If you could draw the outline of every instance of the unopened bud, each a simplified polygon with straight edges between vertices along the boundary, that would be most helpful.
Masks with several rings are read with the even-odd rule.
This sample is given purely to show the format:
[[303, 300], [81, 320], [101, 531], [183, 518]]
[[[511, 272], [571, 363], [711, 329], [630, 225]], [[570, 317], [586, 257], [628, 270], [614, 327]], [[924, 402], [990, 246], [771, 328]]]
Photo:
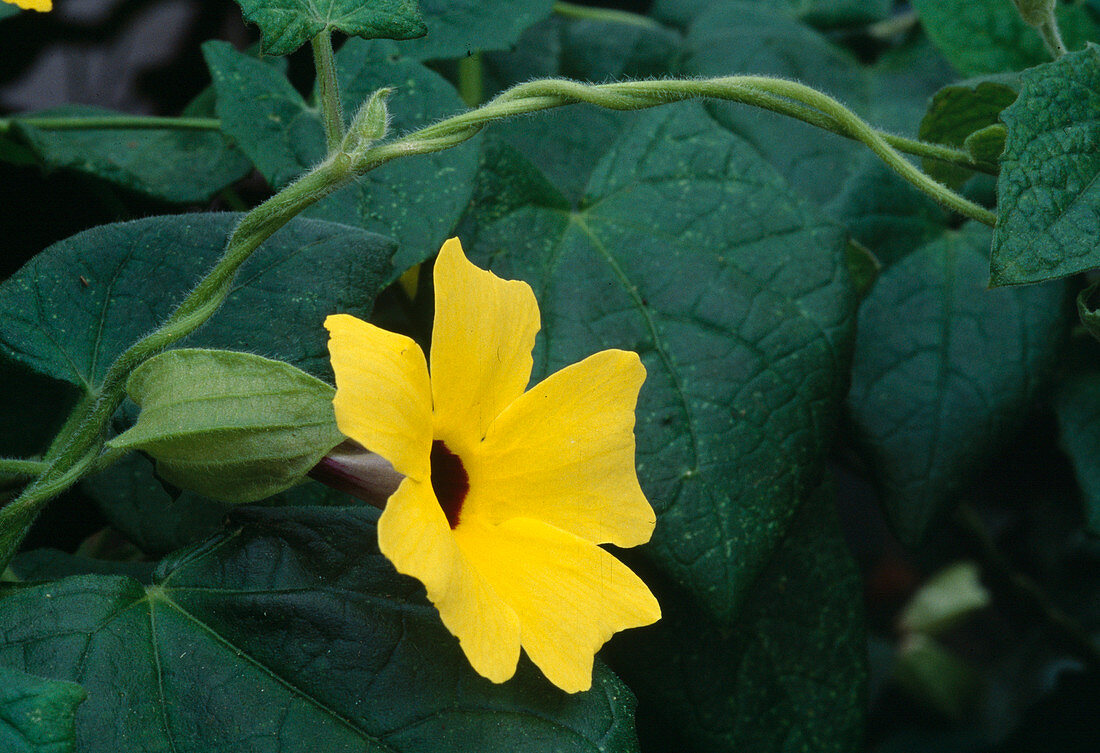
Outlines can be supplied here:
[[1021, 18], [1030, 26], [1037, 28], [1049, 22], [1053, 16], [1057, 0], [1013, 0]]
[[372, 143], [385, 137], [389, 128], [389, 114], [387, 104], [388, 98], [392, 92], [392, 88], [386, 87], [375, 91], [363, 104], [353, 119], [344, 141], [343, 151], [350, 154], [363, 151]]

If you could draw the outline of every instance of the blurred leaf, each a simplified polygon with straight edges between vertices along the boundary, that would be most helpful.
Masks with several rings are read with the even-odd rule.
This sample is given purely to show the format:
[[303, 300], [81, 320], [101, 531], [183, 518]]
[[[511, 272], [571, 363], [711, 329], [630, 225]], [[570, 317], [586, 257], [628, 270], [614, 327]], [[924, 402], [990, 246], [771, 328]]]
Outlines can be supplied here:
[[6, 353], [0, 352], [0, 410], [0, 457], [28, 457], [42, 453], [61, 427], [64, 413], [72, 407], [79, 398], [79, 392], [71, 384], [40, 375], [24, 364], [14, 360]]
[[530, 281], [540, 301], [543, 329], [535, 353], [535, 372], [545, 374], [603, 348], [619, 347], [639, 352], [649, 373], [637, 410], [638, 469], [642, 485], [658, 514], [656, 533], [646, 552], [664, 572], [690, 589], [723, 623], [734, 619], [747, 590], [771, 556], [804, 493], [817, 484], [845, 382], [855, 296], [848, 275], [844, 237], [792, 191], [745, 143], [714, 124], [695, 103], [643, 112], [599, 159], [580, 204], [573, 208], [552, 182], [513, 148], [496, 142], [487, 155], [466, 238], [471, 257], [491, 266], [498, 275]]
[[990, 594], [981, 583], [979, 570], [975, 562], [963, 561], [943, 568], [926, 581], [907, 603], [898, 619], [898, 628], [905, 633], [919, 632], [931, 636], [939, 635], [973, 614], [977, 610], [989, 606]]
[[1024, 73], [1019, 97], [1001, 116], [1008, 129], [997, 188], [999, 216], [993, 244], [991, 285], [1004, 285], [1035, 282], [1074, 274], [1100, 265], [1100, 151], [1095, 147], [1100, 137], [1100, 47], [1091, 44], [1086, 50], [1066, 55], [1058, 61]]
[[[94, 391], [116, 355], [162, 322], [221, 256], [228, 235], [241, 215], [222, 213], [156, 217], [98, 227], [50, 246], [0, 286], [0, 351], [37, 372]], [[280, 230], [244, 264], [224, 306], [201, 328], [176, 346], [208, 346], [253, 352], [286, 361], [323, 378], [330, 374], [323, 318], [340, 310], [366, 317], [387, 273], [392, 241], [352, 227], [298, 218]]]
[[250, 167], [248, 161], [219, 130], [127, 128], [55, 129], [35, 126], [35, 120], [58, 118], [74, 119], [115, 116], [126, 118], [126, 114], [84, 105], [67, 105], [60, 107], [21, 115], [12, 119], [13, 129], [27, 144], [46, 169], [70, 169], [93, 175], [130, 190], [174, 203], [204, 203], [224, 188], [248, 174]]
[[424, 38], [401, 45], [401, 53], [420, 60], [432, 60], [464, 57], [480, 51], [507, 49], [517, 41], [525, 29], [550, 15], [554, 0], [418, 0], [429, 32]]
[[48, 582], [75, 575], [97, 574], [102, 575], [125, 575], [144, 584], [151, 584], [155, 563], [143, 561], [116, 561], [90, 558], [53, 549], [36, 549], [16, 555], [9, 567], [10, 571], [21, 580], [27, 582]]
[[78, 707], [85, 699], [87, 694], [81, 686], [73, 682], [49, 680], [0, 666], [0, 748], [7, 753], [75, 753], [74, 716]]
[[0, 6], [0, 20], [2, 20], [18, 14], [20, 10], [17, 6], [4, 4]]
[[870, 76], [870, 89], [868, 109], [868, 121], [880, 129], [909, 136], [916, 136], [918, 123], [927, 110], [931, 96], [957, 78], [955, 71], [924, 34], [913, 31], [902, 45], [884, 51], [867, 70]]
[[424, 35], [426, 28], [417, 7], [417, 0], [373, 0], [369, 4], [358, 0], [236, 0], [241, 7], [245, 18], [259, 27], [262, 35], [263, 53], [271, 55], [288, 55], [320, 32], [337, 30], [349, 35], [367, 38], [408, 39]]
[[989, 290], [986, 286], [989, 230], [971, 222], [958, 231], [948, 232], [886, 269], [860, 308], [849, 408], [858, 440], [863, 444], [882, 492], [886, 513], [897, 535], [908, 544], [920, 542], [933, 520], [949, 506], [997, 448], [1019, 428], [1031, 402], [1052, 371], [1065, 333], [1064, 301], [1067, 287], [1061, 283], [1007, 290]]
[[[826, 27], [863, 24], [888, 17], [892, 4], [891, 0], [760, 0], [757, 4], [784, 12], [809, 24]], [[686, 28], [709, 5], [717, 5], [713, 0], [655, 0], [650, 13], [663, 22]]]
[[129, 375], [126, 393], [142, 408], [135, 425], [109, 442], [110, 447], [144, 451], [156, 459], [158, 473], [170, 483], [217, 500], [235, 503], [256, 502], [298, 484], [326, 453], [345, 439], [336, 426], [332, 405], [335, 388], [287, 364], [245, 353], [218, 350], [178, 349], [150, 358]]
[[[850, 53], [782, 13], [751, 2], [722, 2], [712, 4], [695, 19], [687, 35], [688, 56], [684, 65], [689, 75], [722, 76], [747, 73], [778, 76], [797, 80], [833, 96], [859, 112], [867, 102], [869, 78]], [[860, 145], [787, 117], [732, 103], [710, 103], [718, 122], [754, 146], [791, 184], [811, 198], [822, 203], [834, 196], [839, 182], [848, 175]]]
[[7, 594], [0, 612], [0, 664], [58, 679], [79, 677], [90, 695], [77, 714], [77, 749], [82, 753], [114, 753], [127, 750], [316, 750], [331, 753], [370, 751], [624, 751], [635, 751], [632, 695], [609, 671], [597, 665], [592, 690], [575, 696], [558, 692], [526, 661], [515, 679], [498, 686], [476, 675], [414, 580], [397, 574], [377, 550], [374, 509], [264, 510], [242, 508], [229, 531], [161, 563], [151, 588], [124, 577], [80, 576]]
[[[960, 73], [971, 76], [992, 73], [1018, 71], [1051, 60], [1037, 31], [1026, 25], [1010, 0], [914, 0], [922, 25], [934, 42]], [[1098, 30], [1087, 10], [1079, 3], [1059, 4], [1056, 12], [1062, 34], [1069, 50], [1080, 49], [1087, 41], [1098, 39]]]
[[1053, 404], [1060, 428], [1060, 443], [1071, 461], [1084, 498], [1086, 525], [1093, 534], [1100, 535], [1100, 370], [1092, 369], [1073, 373], [1063, 380], [1054, 395]]
[[983, 690], [981, 678], [973, 667], [932, 638], [921, 632], [903, 637], [895, 667], [895, 678], [911, 697], [928, 707], [959, 721], [973, 712], [978, 703]]
[[639, 696], [639, 731], [643, 746], [651, 750], [718, 753], [777, 753], [781, 751], [847, 752], [860, 749], [867, 670], [860, 579], [842, 537], [833, 507], [834, 495], [827, 485], [806, 503], [753, 587], [735, 624], [728, 630], [717, 625], [681, 590], [671, 587], [656, 590], [665, 616], [655, 626], [622, 634], [611, 645], [611, 663]]
[[[391, 236], [401, 244], [393, 262], [398, 273], [436, 253], [468, 204], [477, 165], [476, 145], [468, 144], [442, 152], [400, 159], [372, 171], [310, 209], [307, 216], [353, 225]], [[225, 42], [207, 42], [203, 49], [218, 92], [218, 111], [227, 132], [234, 137], [274, 188], [280, 188], [324, 158], [326, 149], [323, 126], [317, 110], [307, 104], [282, 74], [261, 61], [238, 52]], [[398, 56], [396, 44], [350, 39], [336, 55], [337, 72], [348, 119], [375, 90], [387, 86], [395, 88], [388, 102], [393, 133], [413, 130], [465, 109], [455, 89], [437, 74], [414, 61]]]
[[[1001, 112], [1014, 102], [1019, 92], [1019, 77], [1013, 74], [1000, 74], [979, 79], [972, 79], [945, 87], [934, 96], [920, 124], [919, 138], [926, 141], [954, 146], [964, 146], [971, 135], [998, 123]], [[924, 171], [944, 184], [957, 188], [974, 175], [973, 171], [926, 158], [923, 162]], [[1001, 153], [998, 149], [994, 159]]]

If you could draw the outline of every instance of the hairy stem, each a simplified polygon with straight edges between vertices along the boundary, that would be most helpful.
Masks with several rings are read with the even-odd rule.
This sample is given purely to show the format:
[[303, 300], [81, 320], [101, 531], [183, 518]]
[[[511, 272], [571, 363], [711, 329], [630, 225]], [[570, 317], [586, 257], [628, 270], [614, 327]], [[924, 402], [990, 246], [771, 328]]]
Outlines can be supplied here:
[[141, 129], [206, 130], [219, 130], [221, 126], [220, 120], [213, 118], [167, 117], [125, 115], [106, 115], [90, 117], [35, 116], [0, 118], [0, 134], [9, 132], [15, 125], [22, 124], [43, 130], [118, 130]]
[[591, 20], [618, 23], [646, 28], [658, 29], [663, 28], [660, 23], [648, 17], [626, 11], [608, 8], [594, 7], [558, 1], [553, 5], [553, 12], [559, 16], [581, 20]]
[[342, 142], [344, 134], [343, 111], [337, 78], [330, 32], [326, 29], [311, 39], [318, 85], [318, 95], [329, 154], [336, 151]]

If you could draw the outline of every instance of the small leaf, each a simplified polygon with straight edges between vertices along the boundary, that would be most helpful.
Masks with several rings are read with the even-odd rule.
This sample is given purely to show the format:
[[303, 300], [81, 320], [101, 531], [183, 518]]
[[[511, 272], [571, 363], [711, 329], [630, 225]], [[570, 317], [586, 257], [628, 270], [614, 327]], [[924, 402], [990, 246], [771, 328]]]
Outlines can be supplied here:
[[[919, 138], [926, 141], [953, 146], [963, 146], [973, 134], [998, 123], [1001, 112], [1015, 101], [1019, 91], [1019, 78], [1014, 74], [1001, 74], [978, 79], [973, 79], [945, 87], [935, 94], [920, 124]], [[941, 182], [956, 188], [975, 174], [970, 170], [927, 158], [923, 160], [924, 170]], [[998, 149], [993, 161], [1000, 155]]]
[[1100, 85], [1100, 47], [1090, 44], [1088, 48], [1022, 74], [1022, 85], [1018, 100], [1005, 110], [1002, 117], [1008, 129], [997, 188], [999, 217], [992, 244], [991, 285], [1005, 285], [1035, 282], [1074, 274], [1100, 265]]
[[974, 160], [993, 165], [998, 162], [1004, 150], [1008, 130], [1001, 123], [996, 123], [971, 133], [964, 141], [963, 146]]
[[[1010, 0], [914, 0], [922, 25], [940, 50], [961, 73], [969, 76], [1022, 70], [1049, 60], [1050, 56], [1037, 32], [1025, 24]], [[1059, 4], [1056, 13], [1065, 42], [1070, 49], [1079, 49], [1089, 40], [1097, 38], [1098, 30], [1087, 10], [1079, 3]]]
[[142, 408], [135, 425], [107, 444], [118, 449], [142, 450], [156, 459], [158, 473], [170, 483], [220, 501], [239, 503], [261, 500], [299, 483], [321, 458], [344, 439], [336, 426], [332, 408], [333, 387], [285, 363], [243, 353], [213, 350], [179, 349], [151, 358], [130, 374], [126, 393]]
[[476, 675], [415, 580], [399, 575], [377, 549], [374, 509], [237, 509], [230, 530], [161, 563], [150, 588], [124, 577], [80, 576], [8, 593], [0, 610], [0, 665], [61, 680], [79, 677], [89, 696], [75, 717], [79, 753], [117, 753], [121, 751], [290, 751], [428, 753], [444, 750], [541, 753], [631, 753], [637, 749], [633, 725], [634, 696], [611, 672], [597, 663], [591, 691], [574, 695], [559, 693], [526, 661], [514, 679], [498, 686]]
[[128, 128], [54, 129], [37, 127], [34, 119], [51, 118], [75, 119], [126, 115], [99, 108], [77, 105], [67, 105], [59, 108], [23, 114], [12, 119], [13, 128], [31, 149], [43, 166], [49, 169], [70, 169], [93, 175], [130, 190], [174, 203], [204, 203], [224, 188], [246, 176], [250, 169], [247, 158], [231, 144], [220, 130]]
[[81, 686], [73, 682], [45, 679], [10, 668], [0, 667], [0, 748], [7, 753], [75, 753], [74, 717], [78, 707], [85, 699], [87, 695]]
[[372, 0], [368, 4], [358, 0], [237, 0], [243, 11], [245, 18], [259, 27], [262, 35], [262, 51], [270, 55], [288, 55], [320, 32], [336, 30], [352, 36], [406, 40], [424, 35], [426, 28], [418, 10], [416, 0]]
[[710, 753], [781, 753], [803, 751], [846, 753], [859, 749], [863, 726], [867, 664], [860, 578], [838, 525], [831, 485], [826, 485], [809, 498], [754, 585], [737, 621], [727, 629], [715, 623], [686, 592], [650, 579], [664, 610], [662, 620], [654, 626], [618, 636], [610, 646], [609, 660], [640, 698], [639, 733], [644, 749], [658, 751], [706, 751]]
[[861, 306], [849, 403], [852, 422], [880, 486], [887, 515], [901, 540], [912, 545], [921, 540], [936, 517], [945, 511], [1001, 443], [1009, 439], [1053, 369], [1065, 331], [1064, 301], [1067, 287], [1061, 283], [1007, 290], [988, 290], [985, 284], [989, 230], [972, 222], [910, 253], [885, 271]]

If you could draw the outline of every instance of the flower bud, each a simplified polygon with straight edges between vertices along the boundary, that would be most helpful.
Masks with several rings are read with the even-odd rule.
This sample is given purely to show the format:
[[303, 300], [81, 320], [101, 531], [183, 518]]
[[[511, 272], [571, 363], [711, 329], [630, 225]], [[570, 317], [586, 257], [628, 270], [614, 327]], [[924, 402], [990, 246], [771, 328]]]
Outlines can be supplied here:
[[393, 90], [386, 86], [374, 92], [363, 104], [354, 117], [344, 140], [343, 149], [345, 153], [351, 154], [365, 150], [372, 143], [385, 137], [389, 128], [389, 116], [387, 101]]

